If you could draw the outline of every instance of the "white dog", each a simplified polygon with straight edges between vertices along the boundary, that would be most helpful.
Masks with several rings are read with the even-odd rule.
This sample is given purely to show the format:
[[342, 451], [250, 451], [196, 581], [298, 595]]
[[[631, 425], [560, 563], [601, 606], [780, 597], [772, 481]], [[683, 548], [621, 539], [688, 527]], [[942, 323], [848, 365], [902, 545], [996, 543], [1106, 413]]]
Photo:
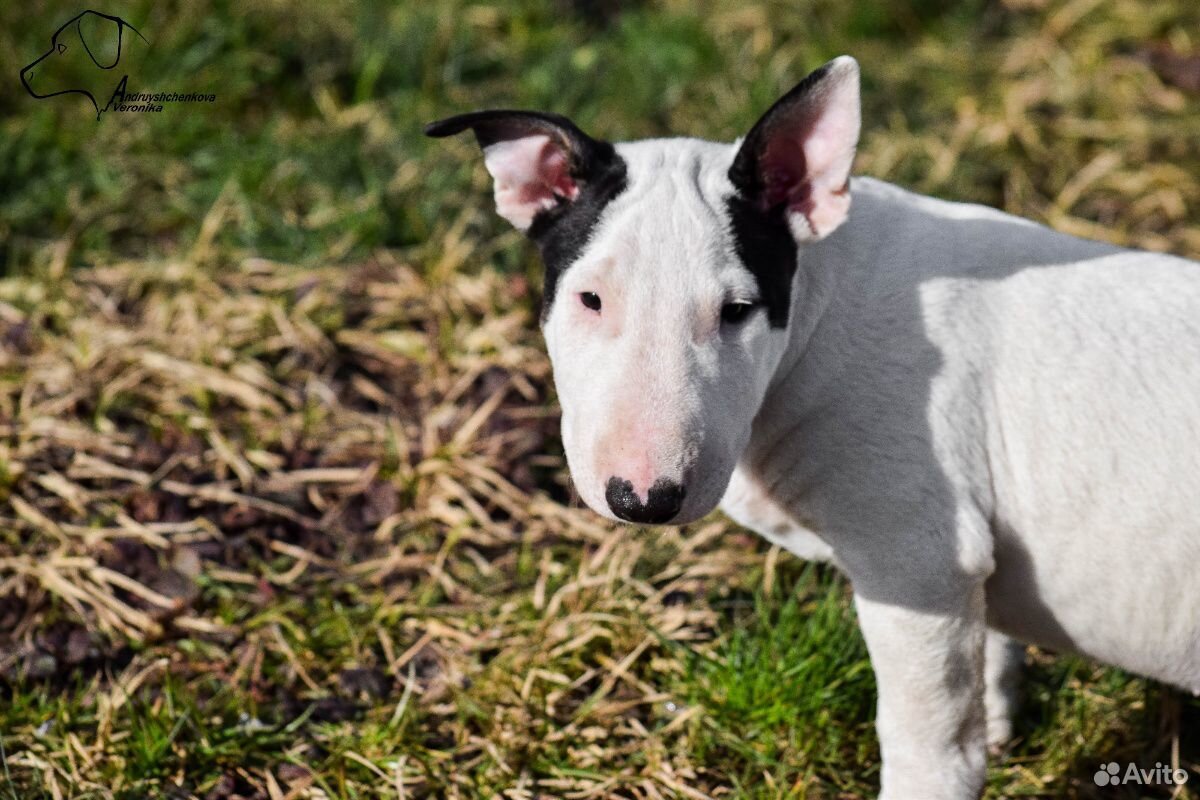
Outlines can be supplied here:
[[964, 800], [983, 790], [987, 745], [1008, 738], [1012, 679], [1023, 655], [1013, 639], [1083, 654], [1196, 692], [1200, 685], [1200, 263], [1073, 238], [988, 208], [930, 199], [875, 180], [849, 177], [860, 128], [858, 64], [842, 56], [805, 78], [734, 145], [676, 138], [611, 145], [589, 137], [562, 116], [485, 110], [429, 125], [433, 137], [473, 130], [484, 150], [499, 213], [537, 242], [547, 266], [543, 326], [563, 411], [562, 432], [573, 480], [586, 503], [605, 516], [641, 523], [687, 523], [720, 506], [732, 518], [802, 557], [831, 560], [849, 577], [878, 682], [883, 797], [893, 800]]

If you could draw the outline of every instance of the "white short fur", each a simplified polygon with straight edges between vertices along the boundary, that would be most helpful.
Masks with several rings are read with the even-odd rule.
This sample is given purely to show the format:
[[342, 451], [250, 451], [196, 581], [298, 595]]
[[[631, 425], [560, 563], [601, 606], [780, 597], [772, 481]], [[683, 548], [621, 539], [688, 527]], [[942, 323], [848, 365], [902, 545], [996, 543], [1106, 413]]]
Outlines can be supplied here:
[[[848, 216], [836, 180], [827, 181], [830, 197], [808, 221], [792, 219], [799, 250], [787, 328], [771, 328], [761, 313], [735, 329], [722, 326], [721, 304], [756, 294], [754, 278], [738, 261], [724, 203], [733, 190], [727, 173], [739, 146], [673, 138], [618, 145], [630, 184], [605, 210], [582, 255], [562, 276], [544, 327], [563, 410], [563, 435], [573, 479], [585, 502], [609, 518], [604, 485], [610, 475], [631, 476], [639, 492], [664, 474], [688, 487], [677, 523], [697, 519], [718, 504], [730, 517], [802, 557], [833, 561], [849, 577], [879, 685], [878, 729], [883, 753], [882, 796], [890, 800], [959, 800], [979, 796], [985, 776], [986, 743], [1009, 737], [1013, 674], [1023, 651], [1007, 637], [1080, 653], [1200, 693], [1200, 263], [1081, 240], [991, 209], [930, 199], [866, 177], [852, 180]], [[823, 128], [834, 136], [857, 135], [857, 67], [845, 57], [835, 62], [823, 113], [844, 115]], [[604, 299], [599, 313], [580, 304], [583, 291]]]

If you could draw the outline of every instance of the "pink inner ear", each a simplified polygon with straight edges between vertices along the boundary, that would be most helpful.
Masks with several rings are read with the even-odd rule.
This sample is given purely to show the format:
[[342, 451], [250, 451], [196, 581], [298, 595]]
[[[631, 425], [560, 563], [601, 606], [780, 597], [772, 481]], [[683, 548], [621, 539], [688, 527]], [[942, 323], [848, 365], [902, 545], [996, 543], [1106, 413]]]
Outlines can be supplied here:
[[559, 143], [549, 136], [540, 134], [517, 139], [497, 142], [485, 148], [485, 163], [494, 180], [494, 193], [498, 213], [519, 229], [526, 230], [540, 211], [552, 208], [562, 199], [573, 200], [578, 194], [578, 186], [570, 174], [568, 156]]
[[806, 174], [806, 161], [802, 142], [787, 136], [780, 136], [770, 140], [760, 159], [760, 165], [764, 187], [761, 202], [765, 210], [786, 202], [790, 209], [804, 213], [803, 205], [811, 199], [811, 186]]
[[763, 188], [760, 201], [766, 209], [786, 202], [789, 213], [803, 218], [797, 235], [803, 238], [820, 238], [831, 232], [845, 220], [850, 204], [848, 183], [859, 132], [860, 119], [856, 84], [843, 82], [818, 99], [817, 106], [799, 110], [789, 119], [779, 120], [768, 137], [758, 161]]

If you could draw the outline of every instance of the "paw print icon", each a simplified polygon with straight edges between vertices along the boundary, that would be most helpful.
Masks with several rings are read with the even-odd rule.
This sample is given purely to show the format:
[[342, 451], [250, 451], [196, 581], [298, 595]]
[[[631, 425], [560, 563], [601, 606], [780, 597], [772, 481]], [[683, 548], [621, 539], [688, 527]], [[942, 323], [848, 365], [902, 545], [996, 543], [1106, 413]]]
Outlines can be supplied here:
[[1094, 774], [1094, 783], [1099, 786], [1118, 785], [1121, 783], [1120, 775], [1120, 766], [1115, 762], [1111, 762], [1102, 766], [1103, 767]]

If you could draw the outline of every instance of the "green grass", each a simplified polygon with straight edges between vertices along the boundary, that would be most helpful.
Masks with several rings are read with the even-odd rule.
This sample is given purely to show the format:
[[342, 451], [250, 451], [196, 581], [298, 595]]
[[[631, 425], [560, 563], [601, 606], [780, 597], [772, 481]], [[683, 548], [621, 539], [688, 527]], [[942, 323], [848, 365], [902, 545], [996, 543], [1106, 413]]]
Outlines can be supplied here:
[[[94, 120], [82, 98], [30, 99], [14, 77], [79, 8], [63, 3], [0, 6], [0, 122], [0, 600], [0, 800], [35, 798], [867, 798], [878, 790], [873, 681], [844, 580], [771, 549], [718, 515], [678, 532], [610, 527], [571, 500], [536, 310], [540, 270], [532, 251], [490, 211], [490, 188], [472, 141], [426, 141], [420, 124], [458, 111], [507, 105], [557, 110], [610, 140], [677, 134], [732, 140], [812, 67], [847, 51], [864, 70], [864, 134], [857, 170], [943, 197], [984, 202], [1078, 234], [1200, 257], [1200, 96], [1185, 87], [1200, 53], [1200, 5], [1183, 0], [760, 1], [601, 3], [509, 2], [166, 4], [135, 0], [115, 8], [151, 41], [129, 58], [132, 89], [215, 92], [216, 104]], [[1097, 789], [1090, 778], [1102, 762], [1178, 762], [1200, 781], [1200, 702], [1087, 660], [1033, 651], [1014, 746], [989, 770], [989, 797], [1196, 798], [1196, 789]]]
[[697, 759], [732, 759], [742, 767], [731, 783], [746, 797], [777, 797], [780, 788], [811, 780], [816, 773], [840, 789], [851, 790], [875, 775], [878, 753], [870, 732], [874, 684], [867, 655], [842, 583], [807, 568], [796, 581], [769, 595], [759, 592], [750, 599], [749, 609], [733, 618], [728, 636], [711, 655], [691, 655], [681, 692], [704, 710], [708, 728], [698, 740]]

